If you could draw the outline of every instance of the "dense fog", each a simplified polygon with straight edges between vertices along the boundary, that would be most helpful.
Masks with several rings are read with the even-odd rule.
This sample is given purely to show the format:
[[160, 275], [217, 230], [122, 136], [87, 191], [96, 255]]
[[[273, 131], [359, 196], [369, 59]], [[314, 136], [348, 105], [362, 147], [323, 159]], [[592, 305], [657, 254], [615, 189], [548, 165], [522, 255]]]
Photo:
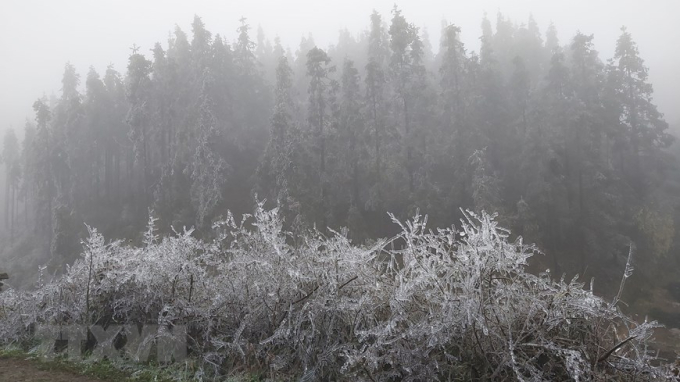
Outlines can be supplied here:
[[[236, 9], [245, 14], [217, 8], [169, 8], [169, 16], [145, 3], [139, 10], [121, 8], [78, 13], [78, 8], [92, 10], [93, 5], [68, 2], [79, 22], [36, 25], [56, 4], [45, 4], [30, 21], [31, 5], [11, 5], [18, 18], [3, 12], [3, 34], [2, 45], [14, 53], [2, 63], [2, 208], [0, 272], [8, 272], [10, 287], [50, 294], [40, 287], [49, 279], [64, 289], [75, 279], [87, 283], [87, 308], [79, 314], [91, 317], [89, 289], [94, 257], [125, 274], [137, 266], [140, 253], [162, 264], [164, 251], [172, 252], [165, 275], [172, 278], [172, 265], [192, 270], [187, 304], [192, 303], [195, 276], [226, 287], [212, 271], [233, 266], [219, 258], [221, 239], [240, 244], [224, 252], [244, 261], [276, 267], [270, 259], [252, 259], [257, 251], [309, 251], [320, 258], [335, 245], [339, 260], [344, 250], [354, 262], [334, 276], [337, 290], [324, 291], [322, 282], [301, 281], [275, 272], [253, 276], [247, 268], [235, 270], [245, 285], [277, 289], [261, 280], [287, 280], [296, 306], [319, 288], [331, 298], [350, 282], [370, 274], [376, 277], [409, 269], [429, 286], [397, 277], [403, 299], [439, 301], [430, 291], [441, 287], [435, 279], [496, 269], [466, 286], [491, 283], [495, 276], [534, 288], [516, 292], [528, 298], [517, 303], [530, 311], [545, 302], [545, 294], [576, 288], [585, 295], [572, 295], [576, 311], [558, 317], [610, 317], [575, 280], [594, 281], [589, 292], [615, 302], [607, 306], [623, 321], [617, 301], [626, 301], [625, 312], [648, 315], [671, 327], [680, 326], [677, 231], [680, 214], [680, 151], [676, 138], [679, 54], [669, 28], [674, 2], [621, 2], [615, 10], [596, 2], [549, 6], [527, 2], [488, 4], [453, 11], [444, 4], [392, 4], [370, 9], [306, 4]], [[364, 365], [356, 351], [344, 350], [347, 364], [388, 381], [397, 375], [440, 376], [437, 365], [420, 370], [415, 364], [400, 371]], [[540, 374], [487, 355], [484, 367], [470, 374], [491, 372], [497, 362], [507, 378]], [[445, 262], [447, 250], [466, 254], [482, 247], [497, 265]], [[320, 361], [301, 352], [288, 354], [292, 375]], [[313, 256], [304, 258], [285, 270], [315, 274]], [[401, 353], [392, 360], [370, 339], [385, 366], [415, 358]], [[43, 53], [30, 39], [67, 40], [60, 51], [61, 42]], [[37, 30], [19, 36], [10, 29], [21, 18]], [[657, 374], [638, 356], [629, 359], [641, 375]], [[549, 375], [590, 376], [567, 365]], [[244, 223], [255, 210], [256, 223], [251, 228], [263, 236], [251, 239]], [[387, 297], [379, 287], [366, 294], [376, 306]], [[378, 272], [366, 263], [391, 256], [393, 260]], [[595, 334], [584, 342], [584, 351], [600, 352]], [[112, 40], [89, 41], [102, 29], [111, 31]], [[113, 18], [120, 12], [132, 14], [129, 28]], [[139, 274], [136, 279], [150, 288], [161, 280]], [[454, 226], [479, 241], [470, 242], [455, 231], [436, 231]], [[207, 258], [182, 257], [186, 245]], [[177, 234], [178, 245], [162, 244], [159, 238]], [[353, 251], [389, 248], [364, 258]], [[404, 309], [411, 325], [428, 325]], [[384, 312], [375, 310], [367, 321], [382, 322]], [[254, 317], [265, 308], [243, 304]], [[419, 270], [408, 261], [412, 243]], [[347, 307], [358, 316], [365, 305]], [[417, 342], [428, 334], [408, 332]], [[338, 235], [346, 239], [342, 245], [328, 239]], [[214, 269], [204, 270], [204, 261], [215, 261]], [[247, 341], [264, 341], [251, 331]], [[538, 254], [527, 248], [522, 243], [535, 243]], [[279, 332], [275, 324], [257, 330]], [[591, 363], [580, 352], [575, 362]], [[453, 295], [467, 289], [447, 286]], [[320, 368], [325, 379], [336, 372]], [[239, 232], [224, 236], [224, 226]], [[424, 261], [431, 255], [445, 263]], [[221, 296], [218, 290], [201, 298]], [[527, 351], [527, 360], [539, 357]]]

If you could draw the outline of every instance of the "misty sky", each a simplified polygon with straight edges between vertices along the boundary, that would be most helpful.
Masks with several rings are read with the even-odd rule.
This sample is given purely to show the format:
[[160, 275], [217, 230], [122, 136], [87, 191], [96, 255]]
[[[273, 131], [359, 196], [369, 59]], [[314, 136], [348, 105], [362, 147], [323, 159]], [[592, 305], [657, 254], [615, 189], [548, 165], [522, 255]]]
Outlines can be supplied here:
[[[355, 35], [367, 28], [372, 9], [377, 9], [388, 21], [394, 0], [369, 1], [357, 0], [331, 1], [312, 0], [264, 1], [231, 1], [227, 0], [199, 1], [122, 0], [114, 1], [84, 0], [0, 0], [0, 130], [12, 126], [22, 131], [25, 117], [33, 118], [31, 106], [34, 100], [44, 94], [59, 94], [64, 64], [68, 61], [75, 65], [83, 81], [91, 65], [102, 75], [108, 64], [113, 64], [119, 72], [124, 73], [131, 45], [138, 44], [149, 57], [153, 44], [159, 40], [166, 48], [168, 35], [176, 23], [190, 36], [190, 25], [194, 14], [201, 16], [208, 30], [234, 40], [239, 19], [244, 15], [254, 30], [252, 36], [255, 40], [257, 27], [261, 25], [270, 40], [278, 34], [284, 44], [295, 51], [302, 36], [312, 32], [317, 43], [322, 49], [336, 41], [340, 29], [346, 27]], [[498, 10], [517, 23], [526, 21], [531, 12], [544, 33], [551, 20], [557, 26], [561, 43], [565, 43], [579, 30], [586, 34], [595, 33], [595, 43], [602, 60], [611, 59], [621, 25], [627, 26], [650, 70], [650, 79], [655, 89], [655, 101], [670, 123], [680, 122], [680, 47], [680, 28], [676, 25], [680, 9], [680, 0], [559, 0], [487, 0], [481, 1], [447, 0], [396, 1], [408, 20], [417, 26], [427, 28], [436, 50], [442, 19], [462, 27], [462, 38], [468, 50], [478, 50], [481, 18], [486, 11], [493, 24]]]

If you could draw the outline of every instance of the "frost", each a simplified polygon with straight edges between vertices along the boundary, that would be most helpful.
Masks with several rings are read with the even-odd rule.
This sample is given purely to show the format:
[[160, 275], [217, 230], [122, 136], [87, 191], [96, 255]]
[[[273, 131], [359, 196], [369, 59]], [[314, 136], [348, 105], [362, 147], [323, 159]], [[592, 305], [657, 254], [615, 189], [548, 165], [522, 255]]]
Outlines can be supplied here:
[[[141, 247], [124, 245], [119, 241], [109, 243], [92, 227], [81, 257], [58, 280], [41, 280], [34, 292], [9, 290], [0, 294], [0, 337], [4, 343], [32, 341], [35, 326], [47, 325], [152, 323], [165, 328], [185, 325], [188, 346], [200, 365], [197, 373], [203, 381], [242, 366], [264, 369], [283, 379], [326, 380], [349, 379], [382, 381], [387, 380], [568, 380], [581, 381], [628, 376], [640, 380], [660, 378], [667, 369], [656, 367], [648, 346], [656, 322], [638, 324], [621, 313], [616, 306], [592, 294], [592, 280], [587, 289], [579, 279], [553, 281], [548, 270], [535, 277], [524, 270], [530, 257], [540, 252], [520, 239], [510, 243], [508, 231], [499, 227], [491, 214], [466, 212], [459, 229], [449, 228], [433, 231], [427, 228], [427, 217], [418, 214], [405, 223], [391, 216], [402, 232], [389, 240], [381, 240], [369, 247], [353, 246], [343, 230], [327, 237], [314, 230], [294, 236], [284, 231], [277, 210], [265, 210], [260, 202], [252, 215], [237, 223], [231, 214], [213, 226], [216, 240], [198, 241], [188, 229], [167, 237], [157, 237], [152, 217]], [[633, 267], [627, 267], [624, 280], [629, 277]]]

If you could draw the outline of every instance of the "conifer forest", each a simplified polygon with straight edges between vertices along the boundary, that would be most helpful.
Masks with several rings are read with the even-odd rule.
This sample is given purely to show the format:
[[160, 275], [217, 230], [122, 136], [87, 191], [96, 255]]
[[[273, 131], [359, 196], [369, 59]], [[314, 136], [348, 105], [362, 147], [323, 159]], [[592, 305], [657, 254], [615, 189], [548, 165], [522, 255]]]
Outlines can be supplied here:
[[[0, 345], [29, 346], [39, 325], [117, 325], [147, 323], [184, 326], [191, 366], [166, 366], [180, 380], [209, 380], [248, 375], [257, 380], [313, 380], [410, 381], [441, 380], [605, 381], [677, 380], [673, 328], [680, 327], [680, 248], [675, 221], [680, 220], [680, 153], [673, 128], [657, 108], [648, 68], [632, 33], [621, 27], [610, 58], [597, 52], [593, 35], [584, 32], [560, 39], [555, 24], [542, 31], [533, 17], [515, 21], [498, 12], [480, 19], [479, 48], [465, 46], [458, 25], [444, 22], [435, 40], [395, 5], [391, 12], [363, 15], [366, 28], [353, 34], [346, 30], [329, 46], [317, 45], [311, 33], [292, 49], [241, 18], [238, 29], [221, 35], [208, 30], [200, 16], [194, 16], [190, 31], [169, 25], [168, 41], [130, 49], [126, 66], [79, 72], [70, 62], [64, 65], [60, 91], [50, 96], [37, 95], [24, 127], [5, 129], [1, 151], [3, 208], [0, 229], [0, 270], [9, 276], [0, 292]], [[131, 342], [121, 330], [118, 341]]]

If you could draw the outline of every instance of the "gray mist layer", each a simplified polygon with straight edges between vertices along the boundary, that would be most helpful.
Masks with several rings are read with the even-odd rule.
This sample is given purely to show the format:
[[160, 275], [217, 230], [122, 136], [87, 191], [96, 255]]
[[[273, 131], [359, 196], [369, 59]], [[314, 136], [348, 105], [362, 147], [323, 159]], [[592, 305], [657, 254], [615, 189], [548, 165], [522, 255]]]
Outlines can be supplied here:
[[[120, 72], [125, 72], [131, 45], [136, 44], [147, 54], [156, 41], [166, 45], [168, 34], [176, 24], [188, 32], [194, 14], [200, 15], [210, 31], [221, 34], [231, 41], [235, 38], [239, 19], [245, 16], [252, 27], [263, 26], [265, 34], [271, 39], [278, 35], [284, 45], [295, 51], [302, 36], [312, 33], [317, 44], [323, 48], [337, 40], [339, 30], [346, 28], [353, 34], [363, 33], [368, 24], [368, 17], [373, 9], [387, 16], [396, 1], [390, 0], [367, 2], [359, 0], [333, 1], [304, 0], [286, 1], [217, 1], [183, 2], [121, 0], [113, 2], [77, 0], [51, 1], [23, 0], [1, 2], [0, 10], [0, 130], [13, 126], [20, 131], [26, 117], [33, 119], [32, 102], [42, 95], [58, 94], [65, 62], [70, 61], [82, 75], [92, 66], [101, 74], [110, 63]], [[595, 35], [595, 44], [603, 60], [611, 58], [621, 26], [625, 25], [631, 33], [649, 70], [650, 80], [655, 90], [655, 102], [672, 127], [680, 122], [680, 111], [677, 106], [680, 89], [680, 50], [675, 47], [680, 38], [677, 20], [680, 4], [677, 0], [634, 1], [570, 0], [547, 1], [527, 0], [442, 1], [423, 0], [396, 2], [412, 23], [428, 31], [433, 47], [437, 48], [442, 19], [462, 28], [462, 39], [469, 50], [479, 50], [480, 23], [485, 11], [492, 20], [499, 11], [519, 24], [532, 14], [544, 33], [550, 21], [556, 25], [561, 43], [566, 44], [577, 31]]]

